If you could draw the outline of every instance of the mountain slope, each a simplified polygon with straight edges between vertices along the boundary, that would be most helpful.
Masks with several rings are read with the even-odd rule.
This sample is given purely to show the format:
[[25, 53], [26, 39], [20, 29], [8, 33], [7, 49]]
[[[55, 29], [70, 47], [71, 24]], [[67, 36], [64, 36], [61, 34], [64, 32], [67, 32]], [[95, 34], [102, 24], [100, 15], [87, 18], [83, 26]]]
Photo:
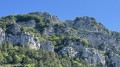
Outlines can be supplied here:
[[18, 15], [11, 15], [4, 17], [3, 16], [0, 20], [0, 44], [5, 44], [3, 43], [8, 42], [12, 44], [13, 45], [25, 46], [26, 45], [30, 46], [30, 48], [34, 49], [43, 49], [47, 51], [48, 52], [54, 52], [60, 55], [67, 55], [68, 57], [72, 57], [71, 56], [75, 59], [76, 58], [82, 59], [86, 61], [90, 64], [99, 65], [110, 67], [110, 66], [119, 67], [120, 63], [120, 51], [119, 53], [120, 47], [120, 34], [119, 32], [109, 31], [105, 26], [100, 23], [99, 24], [95, 18], [86, 16], [82, 17], [76, 17], [76, 19], [74, 20], [67, 20], [64, 22], [60, 21], [57, 16], [53, 16], [46, 12], [42, 12], [38, 11], [39, 12], [33, 12], [28, 14]]

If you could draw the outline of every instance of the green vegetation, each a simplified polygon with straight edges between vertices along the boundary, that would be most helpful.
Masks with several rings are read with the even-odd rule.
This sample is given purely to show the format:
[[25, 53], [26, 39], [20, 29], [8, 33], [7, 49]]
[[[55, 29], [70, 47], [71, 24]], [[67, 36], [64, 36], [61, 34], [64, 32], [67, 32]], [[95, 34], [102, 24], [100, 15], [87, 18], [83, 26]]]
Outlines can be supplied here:
[[82, 19], [82, 17], [75, 17], [77, 18], [73, 21], [78, 21]]
[[82, 39], [82, 43], [86, 46], [84, 47], [87, 47], [91, 44], [85, 39], [83, 41]]
[[69, 45], [68, 42], [67, 42], [69, 38], [67, 38], [67, 37], [63, 35], [59, 35], [57, 36], [54, 34], [52, 34], [48, 39], [48, 41], [51, 41], [55, 47], [55, 51], [57, 52], [63, 48], [65, 46]]
[[43, 30], [47, 27], [49, 27], [49, 22], [43, 23], [45, 22], [41, 22], [37, 23], [36, 29], [37, 27], [38, 31], [43, 32]]
[[41, 49], [35, 50], [37, 49], [30, 49], [29, 46], [25, 45], [27, 46], [14, 46], [8, 42], [5, 43], [1, 45], [0, 46], [0, 65], [5, 64], [14, 65], [12, 64], [19, 65], [27, 66], [38, 67], [78, 67], [82, 66], [87, 67], [90, 65], [85, 61], [83, 60], [78, 58], [77, 60], [74, 59], [70, 57], [66, 56], [58, 55], [57, 53], [53, 52], [46, 52], [45, 50]]
[[63, 22], [64, 23], [56, 23], [55, 26], [57, 28], [62, 28], [68, 26], [68, 24]]
[[0, 21], [0, 27], [5, 31], [6, 31], [6, 27], [8, 24], [8, 22], [4, 22]]
[[16, 15], [8, 15], [10, 16], [6, 16], [1, 18], [3, 22], [10, 22], [14, 20], [15, 21], [18, 19], [14, 16]]
[[32, 34], [37, 35], [37, 33], [40, 33], [32, 27], [27, 27], [21, 26], [21, 30], [24, 32], [28, 32]]
[[[27, 14], [23, 14], [25, 15], [11, 15], [4, 17], [3, 16], [0, 20], [0, 27], [7, 33], [9, 32], [8, 29], [13, 23], [15, 20], [16, 24], [17, 22], [21, 22], [25, 21], [26, 22], [30, 20], [35, 20], [36, 22], [36, 26], [34, 27], [26, 27], [21, 25], [21, 31], [24, 32], [29, 32], [29, 33], [34, 35], [38, 37], [41, 43], [42, 42], [46, 42], [51, 41], [54, 46], [54, 51], [56, 52], [48, 52], [43, 49], [37, 49], [39, 50], [33, 49], [29, 49], [31, 48], [27, 45], [23, 46], [19, 45], [14, 45], [14, 46], [8, 42], [4, 43], [5, 44], [0, 45], [0, 65], [4, 64], [13, 65], [21, 65], [31, 67], [95, 67], [95, 65], [90, 64], [81, 58], [75, 58], [71, 57], [66, 54], [64, 55], [60, 55], [58, 52], [64, 47], [69, 45], [69, 40], [72, 40], [74, 42], [83, 43], [85, 47], [87, 47], [91, 44], [85, 39], [81, 41], [81, 39], [79, 37], [71, 35], [70, 33], [77, 33], [76, 28], [74, 25], [72, 28], [69, 29], [72, 31], [65, 32], [65, 34], [57, 33], [51, 34], [53, 35], [42, 34], [45, 29], [46, 28], [50, 26], [51, 20], [50, 18], [46, 19], [39, 16]], [[63, 22], [64, 23], [56, 23], [54, 26], [55, 33], [56, 32], [60, 30], [63, 33], [65, 28], [69, 25], [68, 24]], [[85, 18], [83, 17], [78, 17], [74, 20], [77, 21]], [[80, 29], [78, 33], [79, 34], [81, 34]], [[82, 29], [82, 30], [87, 31], [86, 29]], [[104, 51], [103, 53], [105, 53]], [[93, 19], [94, 21], [94, 18]]]
[[19, 15], [15, 16], [17, 20], [15, 21], [20, 22], [25, 21], [34, 20], [38, 23], [43, 21], [43, 18], [39, 16], [27, 14], [23, 14], [25, 15]]

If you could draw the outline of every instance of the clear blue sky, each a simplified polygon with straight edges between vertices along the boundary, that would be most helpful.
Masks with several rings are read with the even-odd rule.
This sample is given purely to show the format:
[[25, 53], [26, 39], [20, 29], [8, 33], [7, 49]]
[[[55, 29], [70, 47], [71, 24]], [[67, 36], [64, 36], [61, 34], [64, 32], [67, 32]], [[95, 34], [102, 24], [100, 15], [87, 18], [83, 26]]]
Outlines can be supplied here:
[[86, 16], [94, 17], [96, 18], [98, 22], [100, 22], [106, 26], [109, 30], [118, 31], [120, 31], [120, 0], [1, 0], [0, 3], [0, 17], [10, 15], [24, 14], [36, 11], [43, 11], [48, 12], [53, 15], [56, 15], [63, 21], [67, 19], [75, 19], [75, 17]]

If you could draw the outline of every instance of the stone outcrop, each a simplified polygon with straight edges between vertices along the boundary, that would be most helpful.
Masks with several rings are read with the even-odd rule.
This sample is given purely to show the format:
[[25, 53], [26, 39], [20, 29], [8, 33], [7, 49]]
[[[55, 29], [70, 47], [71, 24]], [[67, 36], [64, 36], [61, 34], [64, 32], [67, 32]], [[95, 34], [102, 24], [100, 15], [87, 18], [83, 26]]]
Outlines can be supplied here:
[[91, 64], [98, 64], [103, 63], [101, 64], [105, 65], [105, 57], [100, 51], [93, 49], [88, 48], [84, 48], [82, 55], [83, 58]]
[[[102, 64], [105, 65], [106, 62], [105, 62], [105, 57], [104, 54], [103, 54], [99, 51], [93, 48], [85, 48], [84, 44], [81, 42], [80, 41], [75, 41], [74, 42], [72, 40], [69, 40], [69, 44], [70, 46], [64, 47], [61, 51], [62, 54], [68, 54], [68, 55], [71, 55], [75, 57], [78, 57], [78, 58], [83, 58], [84, 60], [88, 61], [90, 64], [100, 64], [100, 63]], [[71, 46], [71, 47], [70, 47]]]
[[85, 47], [83, 43], [79, 41], [75, 41], [69, 40], [68, 42], [70, 46], [76, 50], [77, 52], [81, 52], [84, 48]]
[[4, 42], [5, 38], [5, 33], [1, 27], [0, 30], [0, 44], [2, 44]]
[[[119, 33], [115, 33], [119, 36], [113, 36], [116, 34], [114, 33], [115, 34], [111, 33], [111, 36], [109, 33], [99, 32], [95, 32], [85, 31], [81, 31], [81, 34], [84, 34], [86, 39], [89, 41], [87, 42], [89, 42], [93, 45], [98, 47], [98, 49], [106, 51], [109, 50], [113, 50], [113, 52], [116, 52], [117, 51], [118, 53], [120, 46], [119, 42], [120, 43], [119, 37], [120, 39], [119, 35], [120, 35]], [[114, 47], [114, 48], [113, 49], [113, 47]]]
[[28, 32], [22, 32], [21, 30], [21, 26], [19, 24], [15, 23], [11, 25], [10, 25], [8, 30], [6, 32], [5, 37], [5, 41], [9, 41], [11, 44], [16, 45], [30, 45], [31, 48], [34, 48], [39, 49], [40, 47], [40, 43], [39, 39], [32, 34], [31, 34]]
[[26, 27], [35, 27], [36, 23], [36, 21], [31, 19], [32, 20], [30, 20], [26, 22], [25, 21], [21, 22], [17, 22], [17, 23]]
[[54, 17], [53, 15], [51, 19], [55, 22], [61, 23], [62, 21], [58, 19], [58, 17], [54, 15]]
[[52, 42], [42, 42], [41, 44], [41, 48], [42, 48], [49, 52], [52, 51], [54, 51], [54, 44], [53, 46]]
[[36, 15], [40, 16], [44, 18], [51, 18], [51, 15], [47, 12], [43, 12], [37, 11], [39, 12], [32, 12], [28, 14]]
[[8, 28], [7, 33], [10, 34], [14, 34], [15, 35], [21, 32], [21, 26], [16, 23], [13, 24]]
[[77, 51], [75, 51], [72, 47], [68, 46], [64, 47], [60, 52], [62, 54], [69, 54], [67, 55], [75, 57], [77, 53]]
[[28, 14], [30, 14], [40, 16], [44, 18], [49, 18], [54, 22], [58, 22], [59, 23], [63, 21], [59, 20], [57, 16], [53, 15], [54, 16], [51, 15], [47, 12], [43, 12], [37, 11], [39, 12], [32, 12]]
[[120, 67], [120, 56], [119, 55], [115, 55], [111, 57], [110, 56], [109, 63], [112, 63], [110, 62], [111, 60], [114, 66], [115, 67]]
[[6, 37], [6, 41], [8, 41], [14, 45], [30, 45], [31, 48], [34, 48], [39, 49], [40, 47], [40, 43], [39, 39], [32, 34], [31, 34], [27, 32], [23, 32], [23, 33], [17, 35], [7, 34]]
[[101, 31], [107, 31], [108, 33], [108, 31], [102, 24], [98, 23], [97, 23], [96, 19], [92, 17], [84, 16], [85, 17], [81, 17], [74, 19], [76, 20], [68, 20], [64, 22], [69, 23], [67, 24], [71, 27], [75, 26], [73, 27], [76, 27], [76, 29], [86, 29], [92, 31], [98, 31], [96, 32]]
[[45, 28], [42, 34], [52, 35], [54, 32], [54, 28], [50, 26], [50, 27]]

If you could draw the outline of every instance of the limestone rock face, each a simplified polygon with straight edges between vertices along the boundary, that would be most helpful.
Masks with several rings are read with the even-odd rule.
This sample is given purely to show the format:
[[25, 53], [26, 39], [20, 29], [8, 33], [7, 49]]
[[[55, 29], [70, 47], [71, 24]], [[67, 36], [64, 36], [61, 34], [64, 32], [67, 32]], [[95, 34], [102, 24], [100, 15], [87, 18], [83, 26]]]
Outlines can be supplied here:
[[54, 32], [54, 28], [50, 26], [50, 27], [45, 28], [43, 32], [43, 34], [52, 35]]
[[92, 17], [84, 16], [85, 17], [81, 17], [74, 19], [76, 20], [68, 20], [64, 22], [66, 22], [66, 24], [67, 22], [70, 27], [75, 26], [77, 30], [78, 29], [86, 29], [92, 31], [98, 31], [96, 32], [101, 31], [107, 31], [108, 33], [108, 31], [102, 24], [98, 23], [97, 23], [96, 19]]
[[18, 35], [7, 34], [6, 37], [6, 41], [8, 41], [14, 45], [30, 45], [31, 48], [36, 48], [36, 49], [40, 48], [40, 42], [38, 38], [33, 35], [28, 33], [29, 32], [24, 32]]
[[2, 44], [4, 42], [5, 38], [5, 33], [1, 27], [0, 30], [0, 44]]
[[82, 57], [86, 60], [91, 64], [98, 64], [103, 63], [101, 64], [105, 65], [105, 58], [103, 54], [99, 51], [94, 49], [87, 48], [86, 47], [83, 51]]
[[8, 30], [7, 34], [8, 33], [10, 33], [15, 35], [19, 33], [20, 31], [21, 33], [21, 26], [16, 23], [12, 24]]
[[16, 45], [30, 45], [31, 48], [34, 48], [39, 49], [40, 47], [40, 43], [39, 39], [32, 34], [31, 34], [28, 32], [22, 32], [21, 30], [21, 26], [19, 24], [15, 23], [14, 23], [12, 24], [11, 24], [6, 32], [5, 37], [5, 41], [9, 41], [11, 44]]
[[45, 42], [41, 43], [41, 48], [42, 48], [49, 52], [52, 51], [54, 51], [54, 44], [53, 46], [52, 42]]
[[115, 55], [110, 58], [110, 59], [115, 65], [115, 67], [120, 67], [120, 56]]
[[68, 42], [70, 46], [78, 52], [82, 52], [82, 51], [84, 48], [84, 44], [78, 41], [77, 43], [76, 41], [74, 42], [71, 40], [68, 41]]
[[68, 23], [68, 26], [71, 27], [73, 26], [74, 22], [74, 20], [67, 20], [64, 22]]
[[43, 12], [37, 11], [39, 12], [33, 12], [28, 14], [36, 15], [40, 16], [44, 18], [49, 18], [54, 22], [60, 22], [58, 23], [62, 22], [62, 21], [58, 19], [58, 17], [54, 15], [54, 16], [51, 15], [47, 12]]
[[75, 57], [77, 53], [77, 51], [75, 51], [72, 47], [68, 46], [66, 47], [65, 47], [59, 52], [62, 54], [69, 54], [67, 55]]
[[58, 19], [58, 17], [54, 15], [54, 17], [53, 15], [51, 19], [55, 22], [61, 23], [62, 21]]
[[32, 20], [26, 21], [28, 22], [22, 21], [24, 22], [17, 22], [17, 23], [22, 25], [26, 27], [35, 27], [36, 23], [36, 21], [31, 19]]
[[36, 15], [40, 16], [44, 18], [51, 18], [51, 15], [47, 12], [43, 12], [37, 11], [39, 12], [33, 12], [28, 14]]
[[[84, 34], [86, 39], [88, 40], [88, 43], [89, 41], [92, 45], [96, 46], [101, 50], [107, 51], [108, 50], [113, 50], [113, 52], [117, 52], [116, 51], [118, 52], [120, 47], [120, 41], [119, 37], [120, 39], [119, 35], [120, 35], [119, 33], [116, 33], [112, 34], [114, 33], [109, 34], [111, 33], [107, 34], [109, 33], [99, 32], [95, 32], [85, 31], [81, 31], [81, 34]], [[119, 36], [116, 36], [117, 35]], [[114, 47], [114, 48], [113, 49], [113, 47]]]

